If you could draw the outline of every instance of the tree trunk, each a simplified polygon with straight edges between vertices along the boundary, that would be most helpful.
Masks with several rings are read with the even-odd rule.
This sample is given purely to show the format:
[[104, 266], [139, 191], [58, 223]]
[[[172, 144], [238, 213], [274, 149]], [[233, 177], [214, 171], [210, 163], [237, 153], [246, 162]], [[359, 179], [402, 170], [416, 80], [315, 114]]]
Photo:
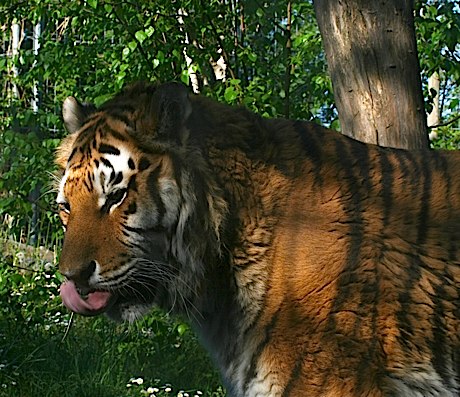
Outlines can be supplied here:
[[285, 33], [286, 39], [285, 53], [286, 55], [286, 68], [284, 86], [285, 95], [284, 102], [284, 117], [289, 119], [290, 115], [290, 86], [291, 82], [292, 62], [292, 45], [291, 28], [292, 10], [292, 6], [291, 1], [288, 1], [287, 6], [287, 13]]
[[[428, 127], [438, 126], [441, 122], [439, 101], [440, 83], [440, 77], [438, 72], [434, 72], [428, 79], [428, 89], [430, 93], [432, 100], [432, 108], [431, 112], [427, 115], [427, 123]], [[437, 128], [432, 128], [429, 134], [429, 139], [432, 140], [437, 138]]]
[[343, 133], [362, 141], [379, 145], [403, 148], [429, 148], [428, 137], [416, 44], [413, 16], [413, 1], [403, 0], [370, 1], [366, 0], [316, 0], [314, 4], [316, 16], [322, 37], [334, 90], [336, 104]]
[[[20, 37], [22, 32], [19, 23], [15, 22], [12, 26], [12, 56], [15, 63], [18, 56], [19, 56], [19, 52], [21, 39]], [[19, 69], [14, 62], [12, 69], [13, 79], [14, 77], [13, 84], [13, 94], [15, 98], [19, 98], [19, 90], [17, 86], [15, 81], [19, 74]]]

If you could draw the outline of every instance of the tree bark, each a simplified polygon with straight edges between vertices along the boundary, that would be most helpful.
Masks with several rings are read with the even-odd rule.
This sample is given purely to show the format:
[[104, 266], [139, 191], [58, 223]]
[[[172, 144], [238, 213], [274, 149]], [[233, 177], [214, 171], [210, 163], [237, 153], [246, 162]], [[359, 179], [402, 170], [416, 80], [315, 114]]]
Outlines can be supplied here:
[[381, 0], [377, 1], [361, 0], [316, 0], [314, 4], [316, 16], [322, 37], [341, 125], [342, 133], [362, 141], [379, 145], [411, 149], [429, 147], [427, 126], [422, 93], [413, 17], [413, 0]]

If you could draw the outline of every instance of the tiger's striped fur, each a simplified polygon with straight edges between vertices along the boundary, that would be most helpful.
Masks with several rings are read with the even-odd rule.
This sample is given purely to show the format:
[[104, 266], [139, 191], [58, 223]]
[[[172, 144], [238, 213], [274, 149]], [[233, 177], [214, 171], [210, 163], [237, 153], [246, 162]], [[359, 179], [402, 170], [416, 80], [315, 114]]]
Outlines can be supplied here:
[[[183, 86], [172, 84], [156, 86], [136, 84], [95, 110], [68, 98], [64, 105], [64, 119], [71, 134], [62, 144], [56, 160], [64, 170], [58, 200], [67, 230], [59, 268], [82, 293], [111, 295], [89, 315], [105, 311], [110, 317], [131, 321], [144, 314], [155, 304], [188, 317], [216, 362], [230, 396], [402, 396], [458, 396], [460, 392], [460, 299], [460, 152], [412, 152], [367, 145], [307, 122], [263, 119], [245, 110], [227, 107], [201, 97], [189, 96]], [[78, 312], [84, 303], [74, 298]]]

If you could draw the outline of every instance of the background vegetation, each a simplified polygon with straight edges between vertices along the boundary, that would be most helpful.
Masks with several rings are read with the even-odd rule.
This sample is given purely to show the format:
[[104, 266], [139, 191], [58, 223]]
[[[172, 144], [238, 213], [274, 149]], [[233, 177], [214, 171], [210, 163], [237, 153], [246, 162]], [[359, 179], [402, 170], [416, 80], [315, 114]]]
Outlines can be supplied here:
[[[330, 80], [311, 1], [209, 0], [143, 1], [93, 0], [77, 1], [38, 0], [3, 0], [0, 6], [0, 83], [0, 218], [1, 222], [0, 269], [0, 396], [120, 396], [188, 394], [223, 395], [217, 377], [187, 325], [158, 312], [133, 326], [111, 324], [103, 319], [72, 318], [61, 305], [58, 295], [59, 275], [55, 271], [56, 257], [63, 234], [55, 214], [53, 184], [53, 152], [64, 132], [60, 115], [61, 104], [66, 96], [73, 95], [84, 101], [100, 104], [126, 84], [141, 79], [151, 81], [181, 81], [203, 94], [231, 104], [241, 104], [267, 117], [282, 116], [312, 120], [339, 129]], [[427, 80], [435, 71], [441, 75], [441, 124], [432, 143], [435, 148], [460, 148], [459, 122], [450, 123], [459, 116], [460, 49], [460, 18], [458, 5], [452, 0], [416, 1], [416, 29], [427, 112], [431, 109], [433, 93], [428, 90]], [[45, 259], [39, 250], [28, 251], [18, 243], [46, 246], [50, 251]], [[12, 28], [17, 23], [21, 32], [18, 50], [14, 49]], [[38, 26], [42, 32], [34, 44], [34, 31]]]

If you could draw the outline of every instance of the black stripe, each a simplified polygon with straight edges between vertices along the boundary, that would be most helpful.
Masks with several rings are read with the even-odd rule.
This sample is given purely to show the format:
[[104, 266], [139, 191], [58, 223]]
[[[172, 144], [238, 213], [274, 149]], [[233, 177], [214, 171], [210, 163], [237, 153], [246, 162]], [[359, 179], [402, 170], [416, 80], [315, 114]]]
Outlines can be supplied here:
[[116, 177], [114, 181], [113, 180], [113, 185], [116, 185], [122, 182], [123, 178], [123, 174], [120, 170], [120, 172], [118, 172]]
[[129, 232], [139, 234], [144, 234], [147, 230], [147, 229], [136, 227], [132, 227], [127, 225], [123, 225], [123, 229]]
[[[133, 122], [129, 119], [129, 117], [124, 114], [118, 113], [115, 111], [109, 111], [108, 113], [112, 119], [113, 118], [115, 120], [121, 121], [129, 127], [134, 128]], [[134, 113], [134, 108], [133, 111]]]
[[132, 158], [129, 158], [128, 163], [128, 167], [132, 170], [136, 169], [135, 168], [135, 164]]
[[112, 192], [107, 195], [106, 200], [104, 204], [101, 208], [101, 212], [106, 213], [108, 213], [111, 208], [115, 205], [120, 203], [123, 198], [125, 197], [127, 189], [119, 189], [113, 192]]
[[[344, 213], [348, 218], [344, 221], [350, 226], [347, 235], [349, 239], [348, 248], [344, 267], [338, 279], [337, 292], [332, 308], [333, 312], [340, 311], [344, 305], [347, 305], [349, 298], [354, 294], [354, 286], [358, 281], [359, 258], [364, 237], [363, 206], [364, 195], [360, 187], [364, 184], [369, 183], [369, 159], [368, 146], [359, 142], [349, 140], [344, 141], [336, 141], [336, 155], [342, 171], [341, 179], [341, 202]], [[332, 315], [330, 321], [335, 322]], [[358, 174], [354, 173], [356, 170]]]
[[136, 179], [136, 175], [132, 175], [128, 183], [127, 189], [130, 190], [135, 191], [133, 192], [138, 192], [137, 184]]
[[[448, 338], [445, 321], [446, 321], [446, 314], [443, 301], [447, 294], [444, 285], [446, 281], [443, 276], [443, 278], [438, 286], [434, 286], [434, 294], [431, 298], [433, 302], [434, 308], [432, 319], [432, 338], [429, 342], [430, 349], [433, 353], [433, 356], [431, 360], [434, 368], [443, 380], [444, 384], [448, 386], [449, 388], [452, 387], [452, 380], [449, 368], [450, 352], [445, 348], [448, 344]], [[447, 282], [454, 284], [453, 280], [451, 279]]]
[[100, 159], [103, 164], [108, 167], [113, 169], [113, 167], [109, 160], [105, 159], [106, 158], [101, 157], [101, 159]]
[[145, 236], [150, 233], [164, 233], [165, 229], [160, 225], [152, 227], [147, 228], [143, 228], [133, 227], [126, 225], [122, 225], [124, 230], [125, 230], [131, 233], [135, 233], [139, 235]]
[[88, 184], [90, 188], [89, 190], [92, 191], [94, 187], [93, 184], [92, 178], [93, 174], [92, 173], [88, 171], [86, 175], [86, 179], [88, 182]]
[[412, 165], [410, 161], [408, 156], [409, 152], [405, 151], [398, 151], [395, 157], [395, 158], [398, 162], [398, 169], [401, 173], [402, 175], [402, 179], [410, 184], [414, 182], [412, 179], [413, 178], [413, 174], [410, 169]]
[[454, 262], [457, 258], [457, 254], [459, 245], [458, 242], [460, 238], [460, 229], [458, 226], [458, 218], [455, 213], [454, 206], [452, 200], [455, 196], [455, 192], [452, 192], [452, 176], [447, 157], [449, 152], [444, 153], [436, 151], [438, 152], [432, 152], [436, 160], [437, 167], [445, 184], [444, 200], [448, 209], [448, 222], [452, 222], [450, 237], [448, 242], [448, 259]]
[[105, 104], [101, 107], [101, 110], [107, 110], [107, 113], [114, 117], [120, 116], [123, 115], [123, 116], [127, 113], [133, 113], [137, 110], [136, 107], [125, 101], [122, 103], [118, 102], [118, 104], [114, 103], [113, 104], [113, 99]]
[[421, 165], [423, 180], [423, 190], [421, 200], [421, 206], [420, 211], [418, 217], [418, 224], [417, 228], [418, 232], [418, 235], [416, 243], [420, 246], [426, 242], [428, 221], [430, 214], [431, 201], [432, 193], [432, 171], [429, 166], [428, 162], [422, 159]]
[[86, 188], [88, 192], [91, 192], [92, 189], [91, 189], [86, 180], [86, 178], [83, 182], [83, 183]]
[[[119, 240], [121, 244], [130, 249], [138, 249], [143, 252], [143, 253], [148, 255], [151, 254], [147, 248], [137, 243], [122, 241], [124, 240]], [[124, 230], [123, 233], [125, 236], [130, 237], [130, 235], [129, 234], [125, 234]]]
[[[355, 321], [354, 327], [357, 333], [360, 326], [361, 316], [367, 316], [376, 317], [375, 306], [373, 306], [373, 312], [369, 312], [368, 305], [378, 298], [375, 290], [371, 290], [370, 286], [358, 287], [362, 282], [368, 283], [369, 274], [362, 275], [360, 271], [361, 250], [365, 234], [364, 218], [365, 204], [364, 200], [368, 197], [371, 188], [370, 175], [371, 168], [369, 146], [360, 142], [349, 139], [336, 139], [335, 144], [335, 159], [339, 168], [338, 176], [340, 185], [341, 196], [340, 200], [345, 218], [340, 222], [348, 227], [348, 231], [344, 237], [348, 239], [347, 249], [344, 254], [345, 258], [343, 266], [336, 283], [336, 293], [331, 306], [331, 312], [325, 325], [325, 335], [341, 334], [342, 330], [337, 328], [337, 324], [335, 314], [347, 309], [352, 301], [358, 305], [358, 314]], [[300, 375], [301, 361], [296, 366], [292, 375], [293, 381]], [[324, 386], [328, 381], [330, 371], [323, 371], [323, 381]], [[345, 335], [346, 339], [352, 342], [357, 335]], [[373, 268], [373, 277], [377, 278], [376, 269]], [[329, 344], [330, 340], [323, 342]], [[290, 394], [286, 391], [285, 395]], [[290, 391], [289, 387], [285, 388]]]
[[100, 153], [103, 153], [115, 155], [120, 155], [120, 150], [112, 145], [106, 144], [105, 145], [104, 143], [100, 145], [98, 150], [99, 150]]
[[296, 121], [292, 124], [294, 128], [298, 134], [302, 143], [302, 147], [307, 157], [311, 159], [314, 163], [320, 165], [321, 161], [321, 153], [322, 151], [316, 139], [316, 134], [308, 128], [309, 126], [306, 122]]
[[405, 253], [408, 257], [409, 265], [406, 272], [406, 278], [402, 289], [398, 296], [398, 301], [400, 305], [400, 309], [397, 311], [396, 316], [398, 323], [398, 327], [400, 330], [398, 339], [402, 347], [409, 351], [413, 349], [410, 339], [415, 335], [413, 331], [414, 325], [412, 320], [411, 322], [411, 304], [414, 302], [410, 292], [416, 287], [421, 277], [421, 270], [423, 263], [418, 254], [410, 258], [409, 254]]
[[[127, 273], [131, 271], [131, 267], [124, 272], [124, 273], [113, 276], [107, 278], [107, 281], [114, 282], [115, 282], [125, 277]], [[100, 273], [101, 276], [103, 276], [107, 277], [107, 273], [111, 274], [109, 273], [113, 270], [111, 268], [110, 270], [103, 272]], [[121, 267], [128, 262], [126, 261], [128, 260], [123, 260], [118, 263], [119, 267]]]
[[314, 183], [320, 187], [323, 185], [323, 178], [321, 172], [322, 167], [323, 163], [322, 150], [320, 143], [318, 139], [318, 133], [313, 129], [311, 124], [305, 122], [295, 121], [293, 125], [300, 138], [305, 155], [310, 159], [313, 164], [314, 179]]
[[252, 356], [251, 363], [248, 371], [246, 374], [243, 389], [247, 395], [247, 389], [251, 380], [255, 379], [257, 375], [257, 366], [259, 362], [260, 356], [263, 351], [267, 345], [271, 342], [271, 336], [272, 331], [275, 327], [278, 320], [281, 309], [279, 307], [272, 317], [269, 323], [265, 325], [263, 333], [264, 333], [264, 337], [262, 341], [258, 345], [255, 350]]
[[137, 212], [137, 206], [136, 202], [131, 202], [128, 207], [124, 212], [125, 215], [131, 215]]
[[92, 120], [85, 122], [80, 133], [78, 135], [75, 141], [75, 144], [80, 145], [92, 136], [94, 136], [95, 135], [90, 133], [94, 132], [104, 121], [104, 118], [99, 118], [93, 125]]
[[110, 135], [114, 138], [118, 140], [118, 141], [125, 142], [127, 141], [127, 138], [121, 133], [113, 129], [107, 125], [105, 128], [106, 132], [107, 130], [108, 135]]
[[73, 148], [70, 155], [69, 156], [67, 160], [67, 162], [70, 162], [72, 158], [73, 158], [77, 151], [77, 148]]
[[285, 387], [282, 394], [282, 397], [286, 397], [290, 396], [291, 392], [292, 392], [296, 382], [298, 381], [302, 373], [303, 359], [304, 359], [303, 355], [298, 358], [294, 367], [289, 377], [289, 381]]
[[[180, 158], [176, 155], [170, 154], [170, 158], [172, 162], [173, 174], [173, 176], [178, 186], [179, 191], [182, 192], [182, 163]], [[198, 182], [202, 180], [201, 176], [200, 178], [197, 178]]]
[[393, 203], [393, 190], [394, 170], [392, 165], [388, 158], [388, 152], [384, 150], [379, 150], [379, 155], [381, 170], [381, 192], [383, 200], [383, 227], [385, 228], [389, 225], [389, 221]]
[[89, 123], [101, 117], [103, 117], [99, 112], [91, 114], [86, 120], [85, 123]]
[[150, 162], [146, 157], [142, 157], [139, 162], [138, 168], [139, 166], [139, 171], [143, 171], [150, 167], [151, 163]]
[[166, 212], [166, 209], [162, 199], [159, 192], [158, 177], [162, 167], [157, 167], [148, 175], [147, 180], [147, 185], [148, 191], [156, 206], [158, 211], [158, 216], [157, 223], [160, 225]]

